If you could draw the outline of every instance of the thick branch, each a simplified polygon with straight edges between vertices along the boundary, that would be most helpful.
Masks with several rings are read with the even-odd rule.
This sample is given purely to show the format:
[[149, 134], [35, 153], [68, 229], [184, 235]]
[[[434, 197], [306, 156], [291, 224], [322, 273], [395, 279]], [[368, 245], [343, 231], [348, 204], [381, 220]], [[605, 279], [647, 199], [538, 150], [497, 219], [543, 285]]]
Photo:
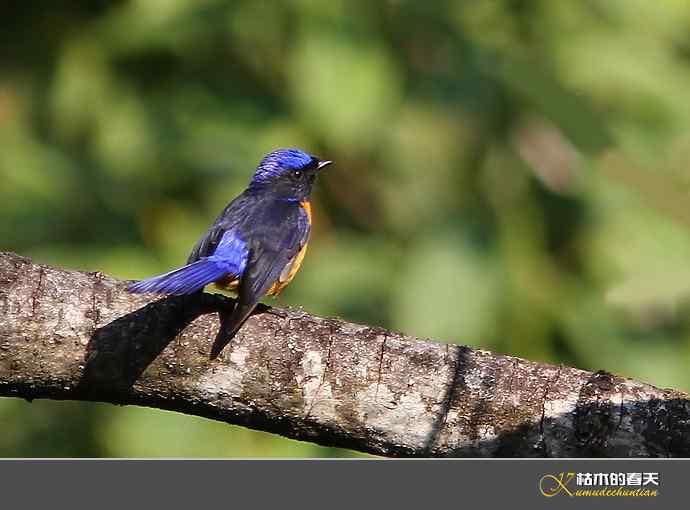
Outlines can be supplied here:
[[37, 265], [13, 254], [0, 254], [0, 395], [26, 398], [81, 399], [164, 408], [274, 432], [293, 438], [392, 456], [690, 456], [690, 401], [685, 393], [662, 389], [604, 372], [592, 373], [572, 368], [556, 367], [469, 348], [417, 340], [391, 331], [313, 316], [292, 309], [255, 314], [216, 362], [207, 358], [218, 325], [217, 316], [211, 312], [230, 305], [230, 299], [213, 295], [155, 299], [127, 294], [122, 283], [98, 273], [84, 273]]

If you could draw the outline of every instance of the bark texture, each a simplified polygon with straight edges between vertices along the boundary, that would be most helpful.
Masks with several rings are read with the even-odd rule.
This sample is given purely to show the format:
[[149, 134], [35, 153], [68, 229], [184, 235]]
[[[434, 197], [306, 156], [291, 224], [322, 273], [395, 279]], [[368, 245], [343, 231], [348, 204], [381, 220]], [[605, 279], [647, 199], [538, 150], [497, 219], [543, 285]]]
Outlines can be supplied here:
[[215, 312], [231, 305], [232, 300], [219, 295], [155, 298], [128, 294], [123, 283], [99, 273], [85, 273], [39, 265], [9, 252], [0, 254], [0, 395], [13, 397], [92, 400], [169, 409], [281, 434], [292, 438], [390, 456], [572, 457], [579, 456], [690, 456], [690, 402], [686, 393], [663, 389], [601, 371], [593, 373], [573, 368], [553, 366], [465, 347], [419, 340], [391, 331], [311, 315], [299, 310], [262, 309], [252, 317], [218, 360], [209, 361], [209, 350], [219, 324]]

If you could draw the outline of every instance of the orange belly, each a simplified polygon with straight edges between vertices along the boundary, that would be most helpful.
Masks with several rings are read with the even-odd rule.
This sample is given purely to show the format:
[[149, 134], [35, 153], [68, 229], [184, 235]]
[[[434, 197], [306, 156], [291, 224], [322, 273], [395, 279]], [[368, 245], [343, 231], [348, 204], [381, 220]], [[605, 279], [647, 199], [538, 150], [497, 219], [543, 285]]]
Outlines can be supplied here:
[[286, 266], [278, 279], [267, 292], [267, 295], [276, 296], [290, 283], [300, 268], [301, 265], [307, 250], [307, 245], [306, 243]]

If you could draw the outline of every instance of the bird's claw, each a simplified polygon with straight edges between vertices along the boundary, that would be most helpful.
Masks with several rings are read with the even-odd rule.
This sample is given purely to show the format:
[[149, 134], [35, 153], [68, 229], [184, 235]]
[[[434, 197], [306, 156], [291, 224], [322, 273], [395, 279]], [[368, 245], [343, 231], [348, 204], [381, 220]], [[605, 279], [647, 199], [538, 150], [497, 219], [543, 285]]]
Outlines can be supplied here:
[[272, 308], [268, 307], [264, 312], [265, 313], [276, 316], [284, 320], [289, 318], [289, 314], [285, 312]]

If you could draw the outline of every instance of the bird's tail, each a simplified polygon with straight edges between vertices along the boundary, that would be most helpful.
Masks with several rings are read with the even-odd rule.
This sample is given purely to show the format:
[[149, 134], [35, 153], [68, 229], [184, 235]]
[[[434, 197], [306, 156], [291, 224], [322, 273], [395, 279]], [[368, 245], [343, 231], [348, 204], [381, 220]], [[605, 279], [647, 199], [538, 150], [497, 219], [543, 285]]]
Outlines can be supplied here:
[[129, 285], [128, 290], [133, 293], [160, 293], [177, 295], [190, 294], [202, 289], [207, 285], [227, 275], [229, 269], [226, 265], [210, 256], [164, 274], [140, 281]]
[[212, 360], [218, 357], [223, 348], [230, 342], [251, 314], [257, 304], [256, 302], [252, 303], [243, 304], [238, 300], [231, 314], [220, 313], [220, 328], [212, 346], [210, 354], [210, 359]]

